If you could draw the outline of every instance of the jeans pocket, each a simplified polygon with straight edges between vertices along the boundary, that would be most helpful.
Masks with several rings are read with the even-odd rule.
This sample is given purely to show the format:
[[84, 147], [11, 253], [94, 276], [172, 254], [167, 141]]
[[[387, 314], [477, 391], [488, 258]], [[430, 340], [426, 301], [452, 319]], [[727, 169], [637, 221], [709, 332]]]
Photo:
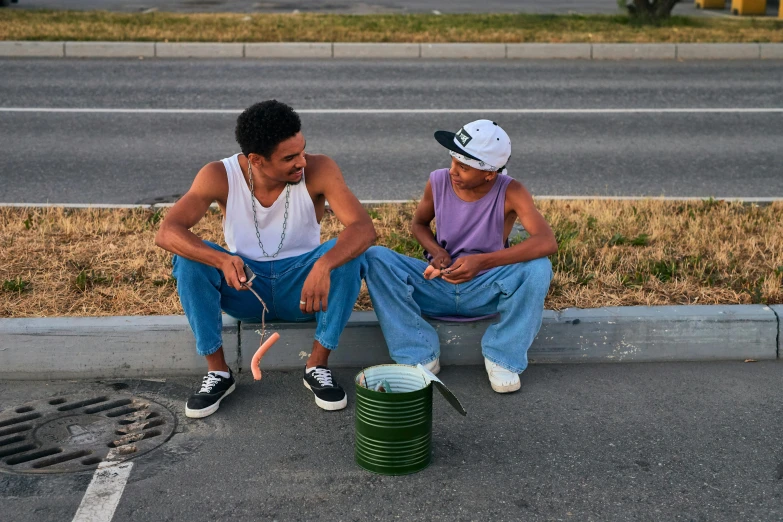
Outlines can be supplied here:
[[494, 281], [488, 286], [495, 286], [499, 289], [499, 293], [500, 293], [506, 296], [510, 295], [513, 292], [511, 292], [506, 284], [506, 281], [502, 279]]

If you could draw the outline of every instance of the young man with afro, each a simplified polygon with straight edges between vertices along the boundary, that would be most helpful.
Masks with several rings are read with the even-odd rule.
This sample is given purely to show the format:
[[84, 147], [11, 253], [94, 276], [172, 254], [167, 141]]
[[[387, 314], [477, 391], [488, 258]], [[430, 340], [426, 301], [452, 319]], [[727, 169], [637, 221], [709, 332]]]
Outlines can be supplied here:
[[[223, 399], [235, 389], [235, 378], [223, 355], [221, 310], [242, 321], [260, 322], [263, 306], [247, 288], [248, 283], [267, 305], [266, 320], [303, 321], [315, 319], [317, 324], [312, 350], [303, 373], [304, 385], [314, 393], [316, 405], [327, 410], [342, 410], [347, 404], [345, 392], [335, 381], [327, 365], [330, 352], [335, 349], [358, 296], [362, 278], [363, 254], [376, 238], [371, 219], [347, 186], [336, 163], [327, 156], [307, 154], [299, 117], [291, 107], [272, 99], [251, 106], [238, 117], [235, 135], [242, 153], [206, 165], [199, 171], [189, 191], [168, 212], [155, 239], [157, 246], [174, 253], [173, 270], [181, 303], [195, 337], [197, 352], [205, 357], [208, 371], [199, 390], [186, 401], [186, 416], [198, 418], [214, 414]], [[214, 201], [221, 208], [226, 249], [197, 237], [190, 229], [199, 222]], [[335, 216], [345, 227], [336, 239], [320, 244], [320, 225], [327, 199]], [[257, 277], [250, 283], [247, 266]]]

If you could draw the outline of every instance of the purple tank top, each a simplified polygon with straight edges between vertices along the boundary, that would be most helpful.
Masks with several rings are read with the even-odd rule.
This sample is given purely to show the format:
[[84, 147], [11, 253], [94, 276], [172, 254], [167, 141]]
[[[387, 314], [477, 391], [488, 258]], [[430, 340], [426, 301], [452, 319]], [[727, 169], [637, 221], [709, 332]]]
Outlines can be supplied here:
[[[513, 178], [506, 175], [498, 175], [492, 189], [479, 200], [472, 202], [463, 201], [455, 194], [450, 180], [449, 169], [440, 169], [430, 173], [430, 181], [434, 202], [436, 226], [436, 240], [450, 255], [453, 261], [467, 255], [495, 252], [507, 247], [504, 237], [505, 208], [505, 196], [507, 188]], [[427, 260], [431, 260], [430, 254], [426, 253]]]

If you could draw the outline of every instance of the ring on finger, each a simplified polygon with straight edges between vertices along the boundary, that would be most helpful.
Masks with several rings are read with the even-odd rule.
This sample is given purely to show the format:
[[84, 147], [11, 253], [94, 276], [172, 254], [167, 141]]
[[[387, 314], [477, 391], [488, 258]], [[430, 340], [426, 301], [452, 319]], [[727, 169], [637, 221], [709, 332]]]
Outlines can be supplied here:
[[306, 305], [306, 303], [307, 302], [303, 301], [300, 300], [299, 304], [302, 305]]

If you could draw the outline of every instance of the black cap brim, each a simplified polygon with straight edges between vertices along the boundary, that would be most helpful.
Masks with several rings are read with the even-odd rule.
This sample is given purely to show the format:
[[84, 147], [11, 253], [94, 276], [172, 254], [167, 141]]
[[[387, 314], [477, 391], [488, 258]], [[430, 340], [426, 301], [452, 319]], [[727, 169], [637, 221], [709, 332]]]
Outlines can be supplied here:
[[445, 131], [436, 131], [434, 134], [435, 139], [443, 146], [448, 149], [469, 158], [480, 162], [481, 160], [468, 153], [456, 144], [454, 140], [457, 133]]

